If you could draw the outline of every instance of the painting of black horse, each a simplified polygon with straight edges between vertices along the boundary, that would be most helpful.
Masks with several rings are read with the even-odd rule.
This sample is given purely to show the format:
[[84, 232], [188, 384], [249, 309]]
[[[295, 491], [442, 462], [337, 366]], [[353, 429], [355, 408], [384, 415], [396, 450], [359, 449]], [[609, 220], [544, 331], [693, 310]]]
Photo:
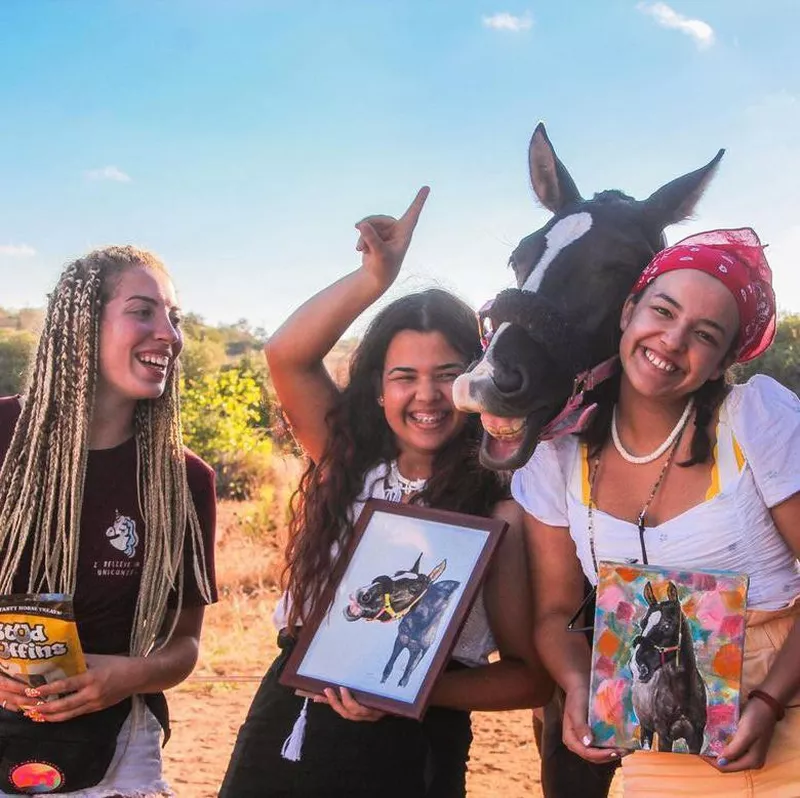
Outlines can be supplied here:
[[677, 588], [671, 580], [667, 586], [667, 599], [657, 601], [651, 582], [647, 581], [644, 591], [644, 598], [647, 603], [647, 610], [640, 622], [641, 634], [633, 639], [630, 667], [634, 677], [632, 691], [633, 707], [640, 725], [640, 741], [643, 748], [653, 748], [654, 735], [657, 735], [657, 750], [671, 752], [676, 741], [683, 738], [690, 753], [701, 753], [707, 718], [707, 694], [705, 682], [697, 666], [692, 636], [680, 603]]
[[369, 585], [358, 588], [350, 597], [349, 603], [344, 609], [344, 617], [350, 621], [362, 620], [384, 622], [399, 621], [398, 629], [391, 654], [382, 672], [381, 683], [385, 683], [391, 674], [398, 658], [403, 651], [407, 650], [409, 655], [405, 668], [398, 683], [402, 688], [407, 685], [411, 676], [435, 640], [444, 611], [460, 582], [453, 580], [437, 581], [446, 568], [446, 559], [439, 563], [430, 574], [420, 573], [421, 553], [410, 570], [396, 572], [393, 576], [383, 575], [376, 576]]
[[543, 124], [538, 124], [529, 145], [529, 176], [536, 197], [553, 215], [545, 226], [522, 239], [512, 253], [509, 263], [515, 274], [517, 288], [503, 291], [486, 310], [482, 322], [488, 346], [481, 360], [455, 382], [453, 395], [457, 406], [464, 411], [480, 413], [485, 431], [480, 457], [485, 466], [497, 469], [519, 468], [531, 457], [543, 429], [558, 415], [572, 393], [576, 376], [617, 354], [621, 308], [637, 276], [657, 251], [665, 247], [664, 228], [689, 217], [714, 174], [724, 151], [720, 150], [709, 164], [665, 184], [642, 202], [618, 190], [603, 191], [585, 200], [549, 141]]

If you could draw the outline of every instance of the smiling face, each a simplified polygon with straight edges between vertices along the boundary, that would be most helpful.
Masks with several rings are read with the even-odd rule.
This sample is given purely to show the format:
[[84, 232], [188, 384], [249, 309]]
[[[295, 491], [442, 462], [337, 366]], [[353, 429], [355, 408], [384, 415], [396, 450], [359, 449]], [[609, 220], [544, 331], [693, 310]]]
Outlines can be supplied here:
[[[466, 415], [455, 409], [452, 397], [452, 384], [456, 377], [464, 371], [466, 365], [464, 356], [451, 345], [443, 334], [437, 331], [425, 332], [403, 330], [394, 336], [386, 352], [381, 380], [381, 395], [386, 420], [394, 435], [400, 451], [401, 469], [404, 461], [419, 463], [420, 459], [429, 463], [438, 451], [458, 434], [466, 422]], [[404, 476], [413, 477], [429, 475], [404, 471]]]
[[123, 271], [115, 281], [112, 294], [103, 309], [100, 326], [99, 367], [96, 391], [97, 400], [104, 402], [111, 400], [133, 403], [139, 400], [159, 398], [165, 390], [167, 379], [183, 346], [183, 338], [180, 329], [180, 317], [173, 285], [166, 273], [159, 270], [135, 266]]
[[619, 346], [625, 381], [641, 396], [677, 399], [693, 393], [708, 380], [719, 378], [732, 360], [731, 350], [738, 331], [739, 318], [736, 303], [730, 291], [717, 279], [700, 271], [685, 269], [662, 274], [645, 290], [637, 303], [630, 299], [626, 302], [621, 319], [622, 338]]

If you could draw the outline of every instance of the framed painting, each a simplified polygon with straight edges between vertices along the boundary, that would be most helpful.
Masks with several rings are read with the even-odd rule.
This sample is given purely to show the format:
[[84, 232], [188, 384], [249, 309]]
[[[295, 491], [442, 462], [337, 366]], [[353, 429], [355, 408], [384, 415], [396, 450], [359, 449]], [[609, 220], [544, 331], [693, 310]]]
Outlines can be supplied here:
[[595, 745], [637, 749], [691, 753], [716, 756], [732, 736], [738, 723], [748, 577], [744, 574], [716, 571], [690, 571], [601, 561], [599, 567], [593, 642], [589, 721]]
[[424, 713], [435, 679], [443, 669], [479, 589], [491, 557], [508, 525], [504, 521], [370, 498], [361, 513], [341, 577], [322, 603], [326, 609], [304, 624], [280, 680], [286, 686], [317, 693], [330, 686], [347, 686], [361, 704], [418, 720]]

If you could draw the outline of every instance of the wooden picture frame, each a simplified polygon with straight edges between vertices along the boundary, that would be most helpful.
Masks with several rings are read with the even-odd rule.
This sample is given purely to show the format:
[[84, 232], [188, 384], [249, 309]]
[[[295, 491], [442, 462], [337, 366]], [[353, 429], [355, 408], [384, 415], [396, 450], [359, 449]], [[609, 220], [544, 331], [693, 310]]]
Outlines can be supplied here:
[[321, 693], [325, 687], [348, 687], [360, 704], [418, 720], [424, 714], [435, 680], [443, 670], [482, 583], [488, 564], [508, 525], [503, 519], [486, 518], [369, 498], [355, 526], [353, 540], [337, 580], [320, 605], [326, 609], [306, 621], [280, 678], [282, 684], [306, 692]]

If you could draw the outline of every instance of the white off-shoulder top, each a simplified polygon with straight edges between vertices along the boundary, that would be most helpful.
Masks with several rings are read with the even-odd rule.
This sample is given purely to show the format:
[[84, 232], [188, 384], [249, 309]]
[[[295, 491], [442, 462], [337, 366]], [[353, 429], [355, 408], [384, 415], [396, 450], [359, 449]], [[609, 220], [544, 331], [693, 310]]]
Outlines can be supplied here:
[[[711, 485], [704, 501], [672, 519], [646, 530], [645, 537], [649, 563], [666, 567], [727, 570], [749, 574], [748, 608], [770, 610], [785, 607], [800, 593], [800, 564], [773, 522], [769, 510], [800, 491], [800, 401], [796, 395], [769, 377], [758, 375], [745, 384], [733, 386], [720, 408]], [[594, 584], [597, 579], [589, 545], [587, 508], [589, 497], [588, 460], [586, 447], [573, 435], [555, 441], [540, 443], [530, 461], [513, 475], [512, 494], [525, 510], [546, 525], [568, 527], [585, 575]], [[642, 557], [636, 525], [595, 509], [593, 513], [596, 559], [620, 561]]]

